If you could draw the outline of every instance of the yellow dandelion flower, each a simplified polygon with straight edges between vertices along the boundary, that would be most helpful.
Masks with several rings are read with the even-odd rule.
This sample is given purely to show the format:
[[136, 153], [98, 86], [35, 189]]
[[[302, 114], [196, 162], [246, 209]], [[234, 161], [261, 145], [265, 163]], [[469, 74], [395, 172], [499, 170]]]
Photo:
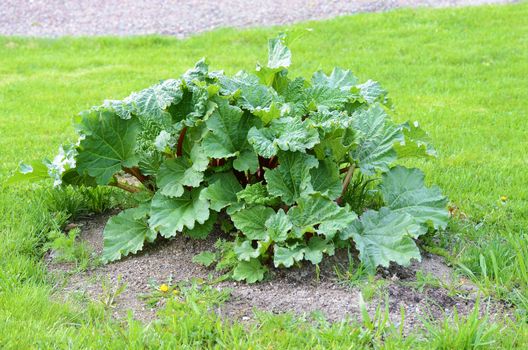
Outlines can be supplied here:
[[174, 291], [173, 289], [173, 295], [179, 295], [179, 291], [175, 289]]
[[162, 284], [159, 288], [160, 291], [164, 293], [169, 291], [169, 286], [165, 284]]
[[504, 195], [503, 194], [500, 198], [500, 200], [504, 202], [508, 200], [508, 197]]

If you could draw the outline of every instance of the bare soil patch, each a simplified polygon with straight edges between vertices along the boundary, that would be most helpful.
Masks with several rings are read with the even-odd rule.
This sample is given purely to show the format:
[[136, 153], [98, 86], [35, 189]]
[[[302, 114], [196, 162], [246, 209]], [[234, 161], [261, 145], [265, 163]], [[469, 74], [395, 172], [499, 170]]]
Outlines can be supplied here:
[[[228, 288], [232, 290], [231, 297], [219, 311], [225, 317], [247, 321], [254, 317], [254, 310], [261, 310], [275, 313], [290, 312], [300, 315], [320, 312], [330, 321], [337, 321], [349, 318], [353, 320], [360, 318], [360, 297], [362, 285], [352, 286], [345, 284], [336, 277], [335, 265], [347, 266], [348, 260], [346, 252], [338, 251], [336, 255], [325, 259], [321, 265], [318, 275], [314, 266], [308, 263], [299, 268], [287, 269], [272, 269], [270, 279], [254, 285], [229, 281], [218, 283], [217, 288]], [[127, 311], [131, 309], [138, 320], [149, 321], [155, 319], [157, 309], [149, 307], [140, 296], [153, 290], [149, 284], [153, 281], [160, 285], [170, 279], [173, 283], [198, 278], [218, 277], [219, 273], [191, 262], [193, 257], [204, 250], [214, 250], [214, 244], [220, 235], [214, 231], [206, 240], [195, 240], [180, 236], [148, 246], [139, 254], [81, 273], [73, 273], [66, 278], [65, 295], [75, 292], [85, 292], [91, 299], [100, 300], [102, 293], [102, 281], [106, 280], [115, 285], [119, 275], [127, 286], [125, 292], [116, 300], [115, 317], [125, 316]], [[405, 329], [414, 328], [425, 316], [437, 319], [452, 315], [455, 309], [462, 315], [466, 315], [472, 311], [478, 296], [478, 290], [468, 282], [463, 283], [455, 277], [452, 270], [443, 262], [443, 258], [425, 253], [422, 262], [416, 262], [406, 268], [396, 266], [382, 271], [376, 277], [377, 292], [375, 297], [366, 303], [369, 312], [374, 313], [376, 308], [388, 300], [391, 322], [398, 323], [401, 318], [400, 308], [405, 309]], [[81, 237], [99, 254], [102, 250], [103, 242], [102, 231], [110, 215], [101, 215], [77, 222], [82, 231]], [[447, 286], [456, 286], [456, 292], [451, 288], [426, 286], [421, 289], [416, 287], [416, 278], [418, 270], [423, 274], [430, 274]], [[57, 275], [71, 274], [71, 265], [53, 263], [52, 254], [47, 258], [50, 271]], [[494, 315], [507, 314], [507, 309], [502, 303], [489, 301], [487, 311]]]

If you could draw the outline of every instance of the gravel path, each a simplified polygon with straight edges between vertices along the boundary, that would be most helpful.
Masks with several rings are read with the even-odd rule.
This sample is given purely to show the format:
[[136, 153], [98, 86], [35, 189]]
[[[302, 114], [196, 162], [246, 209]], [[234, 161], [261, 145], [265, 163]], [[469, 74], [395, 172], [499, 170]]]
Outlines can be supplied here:
[[67, 35], [118, 35], [157, 34], [175, 35], [180, 37], [221, 27], [241, 27], [283, 24], [312, 19], [320, 19], [359, 12], [381, 11], [397, 7], [416, 6], [457, 6], [517, 2], [513, 0], [390, 0], [384, 1], [362, 0], [273, 0], [264, 1], [244, 0], [22, 0], [0, 0], [0, 35], [42, 36], [51, 37]]

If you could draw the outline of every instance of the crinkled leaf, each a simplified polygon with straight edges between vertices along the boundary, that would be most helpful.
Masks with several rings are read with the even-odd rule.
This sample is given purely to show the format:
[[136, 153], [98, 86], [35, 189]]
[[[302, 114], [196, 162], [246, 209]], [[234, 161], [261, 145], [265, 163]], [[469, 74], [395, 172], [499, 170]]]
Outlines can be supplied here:
[[183, 95], [181, 101], [168, 107], [168, 111], [172, 118], [172, 122], [176, 122], [173, 126], [176, 131], [180, 131], [186, 126], [194, 126], [206, 120], [206, 112], [211, 112], [215, 109], [216, 105], [214, 102], [209, 100], [209, 96], [206, 89], [192, 85], [193, 86], [187, 86], [183, 91]]
[[334, 244], [332, 240], [324, 239], [318, 236], [313, 236], [310, 240], [304, 252], [304, 258], [310, 262], [315, 265], [321, 263], [323, 256], [323, 252], [331, 256], [335, 254], [335, 249]]
[[324, 72], [320, 70], [314, 73], [312, 77], [312, 84], [315, 86], [324, 86], [345, 91], [349, 91], [357, 82], [357, 78], [353, 75], [351, 71], [336, 67], [331, 72], [330, 76], [327, 76]]
[[316, 85], [306, 90], [307, 95], [307, 99], [315, 108], [319, 109], [323, 108], [334, 109], [343, 109], [346, 102], [348, 102], [350, 95], [346, 92], [339, 89], [332, 88], [325, 86]]
[[247, 135], [252, 124], [250, 120], [251, 115], [243, 113], [241, 109], [230, 105], [223, 101], [213, 113], [206, 123], [208, 130], [202, 141], [204, 151], [206, 155], [212, 158], [227, 158], [237, 156], [235, 168], [241, 171], [250, 169], [255, 170], [257, 165], [256, 156], [251, 154], [251, 148], [247, 140]]
[[265, 206], [253, 206], [255, 207], [245, 208], [231, 215], [231, 218], [236, 228], [241, 231], [247, 238], [254, 240], [266, 240], [267, 236], [267, 232], [265, 224], [269, 217], [275, 213], [273, 209]]
[[310, 181], [310, 170], [318, 165], [317, 159], [311, 155], [305, 153], [295, 152], [280, 152], [278, 156], [279, 158], [279, 165], [274, 169], [266, 171], [264, 176], [267, 182], [268, 191], [271, 195], [280, 196], [286, 204], [291, 205], [304, 194], [312, 192]]
[[285, 44], [284, 40], [285, 36], [280, 34], [279, 36], [268, 41], [268, 68], [274, 69], [283, 67], [286, 68], [290, 66], [291, 62], [291, 52], [289, 48]]
[[241, 107], [252, 112], [265, 110], [270, 107], [273, 100], [277, 99], [274, 92], [269, 88], [263, 85], [257, 85], [253, 84], [246, 87], [241, 91], [237, 104]]
[[310, 170], [311, 184], [313, 190], [327, 196], [331, 199], [335, 199], [339, 197], [342, 190], [342, 186], [339, 174], [339, 169], [337, 163], [330, 160], [319, 160], [319, 166]]
[[249, 283], [254, 283], [263, 280], [264, 276], [267, 271], [266, 267], [262, 265], [258, 259], [252, 259], [249, 261], [239, 261], [238, 264], [233, 271], [233, 278], [238, 281], [244, 280]]
[[407, 123], [402, 124], [402, 130], [404, 137], [404, 141], [395, 144], [394, 147], [399, 158], [418, 157], [436, 157], [436, 151], [431, 144], [431, 140], [428, 134], [424, 130], [419, 127], [417, 122], [411, 123], [413, 124]]
[[328, 238], [332, 238], [338, 231], [347, 227], [357, 218], [356, 214], [347, 207], [340, 207], [333, 201], [325, 197], [318, 193], [313, 193], [308, 196], [302, 197], [297, 201], [297, 205], [289, 209], [288, 214], [294, 226], [294, 232], [297, 237], [301, 237], [305, 232], [316, 232], [323, 235]]
[[371, 80], [369, 80], [364, 83], [356, 86], [359, 90], [360, 95], [370, 104], [377, 102], [384, 103], [386, 98], [387, 92], [383, 89], [379, 83]]
[[134, 107], [134, 114], [157, 119], [171, 118], [169, 114], [166, 110], [172, 104], [177, 104], [182, 100], [183, 94], [181, 87], [181, 80], [169, 79], [158, 84], [154, 85], [139, 92], [135, 93], [127, 98]]
[[222, 173], [215, 176], [208, 187], [202, 191], [201, 196], [203, 198], [209, 200], [211, 209], [217, 211], [219, 211], [228, 206], [234, 203], [237, 203], [237, 193], [241, 191], [242, 187], [232, 172], [227, 173]]
[[353, 158], [357, 160], [361, 171], [366, 175], [371, 175], [378, 171], [385, 172], [389, 170], [389, 166], [395, 161], [397, 156], [393, 146], [397, 142], [403, 141], [403, 136], [400, 128], [391, 122], [385, 112], [378, 104], [366, 110], [362, 110], [354, 114], [354, 118], [353, 127], [358, 131], [357, 140], [357, 147], [352, 153]]
[[270, 107], [273, 100], [277, 99], [276, 93], [270, 87], [260, 84], [259, 78], [257, 76], [241, 71], [231, 78], [223, 76], [220, 79], [221, 92], [227, 94], [236, 96], [236, 104], [240, 107], [253, 112], [257, 110], [261, 111], [262, 110]]
[[177, 198], [172, 198], [165, 196], [159, 192], [155, 194], [152, 200], [149, 222], [151, 228], [161, 233], [161, 235], [168, 238], [174, 236], [177, 232], [181, 232], [185, 227], [191, 230], [198, 224], [203, 224], [208, 219], [210, 214], [208, 201], [200, 198], [201, 188], [196, 188], [189, 191], [185, 191], [181, 197]]
[[424, 223], [431, 222], [435, 228], [445, 228], [448, 222], [447, 199], [441, 192], [438, 187], [426, 188], [424, 182], [424, 173], [418, 169], [410, 169], [398, 166], [391, 169], [388, 173], [384, 174], [382, 182], [380, 187], [384, 202], [389, 208], [395, 212], [410, 214], [419, 223]]
[[359, 252], [359, 257], [363, 264], [372, 272], [379, 266], [388, 267], [391, 261], [406, 266], [410, 263], [411, 259], [421, 259], [419, 250], [409, 232], [419, 229], [419, 225], [415, 221], [410, 215], [402, 212], [394, 212], [386, 208], [382, 208], [379, 212], [372, 210], [367, 211], [341, 234], [342, 239], [352, 237]]
[[279, 209], [278, 212], [272, 215], [266, 220], [265, 225], [267, 229], [267, 233], [270, 238], [273, 242], [281, 242], [285, 241], [288, 237], [289, 232], [293, 226], [289, 218], [286, 214], [283, 209]]
[[156, 233], [149, 228], [146, 221], [146, 215], [142, 208], [131, 208], [123, 211], [110, 219], [106, 225], [103, 233], [104, 239], [104, 246], [102, 255], [102, 259], [106, 262], [117, 260], [124, 256], [126, 256], [130, 253], [134, 254], [142, 249], [145, 240], [151, 242], [156, 238]]
[[342, 130], [347, 128], [351, 126], [353, 120], [346, 112], [342, 111], [330, 111], [323, 109], [324, 110], [317, 111], [310, 113], [309, 118], [310, 123], [314, 126], [320, 129], [326, 133], [338, 130]]
[[85, 138], [80, 142], [79, 153], [77, 157], [77, 164], [78, 170], [81, 174], [85, 172], [94, 177], [99, 185], [105, 185], [109, 183], [111, 178], [123, 167], [132, 167], [138, 164], [138, 159], [134, 152], [138, 130], [138, 123], [136, 119], [125, 120], [121, 118], [114, 113], [106, 111], [92, 111], [83, 115], [81, 126]]
[[201, 147], [197, 144], [195, 144], [190, 153], [190, 157], [185, 156], [171, 159], [166, 159], [160, 168], [157, 177], [157, 184], [163, 195], [171, 197], [180, 197], [184, 192], [184, 187], [198, 187], [203, 180], [205, 171], [209, 163], [208, 158], [204, 155]]
[[303, 121], [299, 118], [285, 117], [280, 119], [276, 119], [272, 121], [269, 127], [260, 129], [254, 128], [250, 129], [247, 138], [259, 155], [268, 158], [277, 154], [278, 150], [289, 151], [293, 152], [298, 151], [304, 152], [312, 147], [319, 142], [319, 135], [316, 129], [311, 126], [308, 122]]
[[207, 58], [201, 58], [200, 60], [196, 62], [193, 68], [187, 70], [182, 76], [183, 80], [188, 84], [190, 84], [197, 80], [200, 81], [204, 80], [208, 75], [208, 63], [206, 59]]
[[236, 196], [239, 201], [243, 201], [249, 205], [254, 204], [258, 204], [270, 206], [277, 205], [279, 201], [278, 197], [270, 195], [267, 190], [266, 186], [260, 182], [254, 184], [248, 185], [242, 190], [237, 193]]
[[131, 119], [134, 108], [129, 98], [127, 98], [123, 100], [105, 100], [103, 103], [103, 108], [109, 109], [117, 114], [120, 118], [125, 119]]
[[295, 245], [292, 247], [285, 246], [285, 247], [274, 244], [274, 266], [277, 267], [282, 266], [287, 267], [291, 267], [296, 262], [300, 262], [303, 258], [305, 249], [304, 246], [299, 245]]
[[284, 99], [287, 105], [289, 105], [291, 110], [291, 114], [295, 116], [301, 117], [305, 116], [308, 111], [308, 94], [306, 88], [308, 84], [303, 78], [299, 77], [292, 80], [286, 80], [287, 84], [283, 87], [281, 87], [283, 90], [279, 92]]

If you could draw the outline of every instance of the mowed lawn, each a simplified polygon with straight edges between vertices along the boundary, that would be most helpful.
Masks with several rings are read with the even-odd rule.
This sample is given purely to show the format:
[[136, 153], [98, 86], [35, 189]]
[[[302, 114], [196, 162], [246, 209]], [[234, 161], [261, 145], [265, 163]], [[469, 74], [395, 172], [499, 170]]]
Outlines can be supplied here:
[[[385, 13], [354, 15], [321, 22], [301, 23], [293, 26], [242, 30], [224, 29], [182, 40], [164, 37], [29, 39], [0, 37], [0, 184], [20, 161], [52, 157], [60, 144], [75, 137], [71, 120], [78, 112], [107, 99], [118, 99], [162, 79], [178, 76], [203, 56], [207, 57], [212, 68], [234, 73], [240, 69], [253, 70], [256, 60], [265, 61], [267, 39], [283, 29], [301, 36], [290, 45], [293, 55], [291, 74], [305, 76], [318, 69], [329, 71], [335, 66], [351, 69], [362, 80], [377, 80], [387, 89], [394, 104], [394, 114], [398, 120], [417, 120], [431, 136], [440, 157], [427, 162], [411, 163], [425, 169], [427, 182], [439, 185], [466, 219], [454, 220], [447, 233], [442, 233], [441, 247], [452, 263], [482, 286], [489, 295], [512, 302], [522, 315], [528, 307], [528, 277], [518, 265], [528, 261], [527, 251], [514, 249], [526, 243], [528, 217], [528, 4], [433, 10], [401, 10]], [[32, 200], [42, 192], [42, 186], [1, 189], [0, 206], [0, 346], [30, 345], [38, 339], [44, 348], [57, 341], [61, 346], [81, 347], [89, 339], [120, 339], [131, 347], [157, 343], [141, 325], [123, 326], [94, 311], [78, 311], [75, 305], [48, 302], [53, 289], [40, 261], [49, 219]], [[269, 345], [280, 348], [271, 335], [275, 332], [270, 328], [252, 336], [255, 347]], [[507, 341], [510, 324], [490, 336], [497, 341]], [[492, 272], [482, 271], [482, 261], [500, 261]], [[333, 333], [335, 344], [362, 344]], [[516, 329], [528, 338], [526, 326]], [[162, 339], [163, 328], [155, 333]], [[325, 335], [318, 338], [324, 346]]]

